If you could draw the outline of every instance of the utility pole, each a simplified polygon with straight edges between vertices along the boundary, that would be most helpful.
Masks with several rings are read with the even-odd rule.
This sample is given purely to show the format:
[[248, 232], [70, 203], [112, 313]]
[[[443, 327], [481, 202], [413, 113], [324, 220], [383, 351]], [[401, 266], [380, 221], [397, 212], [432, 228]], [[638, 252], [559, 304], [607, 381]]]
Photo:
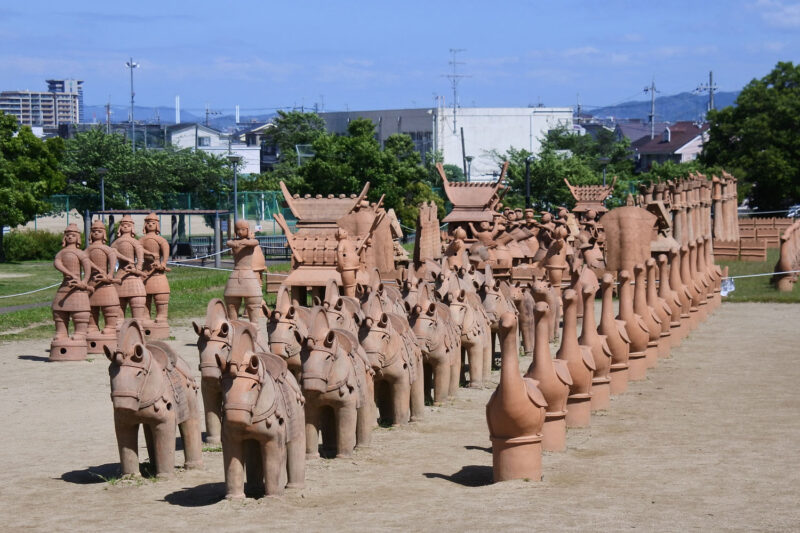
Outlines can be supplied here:
[[457, 114], [458, 100], [457, 96], [458, 84], [462, 78], [471, 77], [467, 75], [458, 74], [458, 65], [462, 65], [465, 63], [457, 61], [457, 54], [466, 50], [464, 49], [459, 49], [451, 48], [450, 51], [452, 58], [449, 63], [452, 67], [452, 73], [445, 75], [449, 80], [450, 78], [453, 94], [453, 134], [457, 134]]
[[135, 152], [135, 129], [134, 106], [134, 97], [135, 95], [133, 81], [133, 70], [141, 65], [135, 63], [131, 56], [130, 61], [126, 62], [126, 66], [130, 71], [131, 104], [130, 118], [131, 122], [131, 137], [132, 151]]
[[209, 116], [212, 115], [221, 115], [221, 112], [217, 111], [210, 110], [209, 104], [206, 104], [205, 111], [205, 126], [209, 128]]
[[709, 71], [709, 80], [707, 84], [699, 84], [695, 90], [695, 94], [700, 94], [704, 92], [709, 92], [709, 99], [707, 111], [715, 109], [714, 102], [714, 94], [718, 88], [714, 83], [713, 78], [713, 71]]
[[651, 132], [650, 136], [651, 140], [655, 138], [655, 101], [657, 90], [653, 79], [650, 86], [644, 88], [644, 92], [647, 93], [649, 92], [651, 96], [651, 108], [649, 118], [651, 128]]
[[110, 97], [105, 106], [106, 116], [106, 134], [110, 134], [110, 124], [111, 110]]

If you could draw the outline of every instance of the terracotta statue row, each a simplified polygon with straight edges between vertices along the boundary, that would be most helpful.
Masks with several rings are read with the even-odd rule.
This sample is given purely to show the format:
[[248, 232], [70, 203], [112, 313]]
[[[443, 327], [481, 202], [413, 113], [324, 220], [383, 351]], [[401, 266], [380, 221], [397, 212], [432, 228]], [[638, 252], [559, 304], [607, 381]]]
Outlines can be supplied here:
[[[64, 232], [61, 249], [55, 257], [54, 266], [64, 277], [51, 305], [56, 332], [51, 344], [50, 359], [56, 361], [84, 360], [88, 353], [103, 353], [105, 346], [114, 349], [126, 310], [130, 307], [130, 313], [144, 329], [148, 338], [160, 339], [169, 337], [168, 312], [170, 290], [166, 275], [169, 270], [169, 244], [160, 234], [158, 217], [152, 213], [145, 218], [145, 234], [138, 240], [135, 235], [134, 222], [128, 214], [120, 221], [116, 238], [111, 246], [107, 246], [107, 229], [101, 220], [92, 221], [90, 235], [91, 243], [83, 251], [80, 246], [81, 234], [76, 224], [70, 224]], [[69, 332], [70, 319], [73, 324], [73, 332]]]

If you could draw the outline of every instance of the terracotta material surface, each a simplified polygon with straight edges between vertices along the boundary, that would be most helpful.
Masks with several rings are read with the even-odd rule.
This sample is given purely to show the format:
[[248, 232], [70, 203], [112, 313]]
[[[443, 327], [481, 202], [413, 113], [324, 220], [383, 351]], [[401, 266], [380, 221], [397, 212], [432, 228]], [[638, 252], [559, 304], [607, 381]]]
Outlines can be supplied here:
[[416, 236], [414, 244], [414, 264], [418, 269], [427, 259], [438, 260], [442, 257], [442, 247], [438, 215], [438, 208], [434, 202], [427, 202], [419, 205], [419, 214], [417, 219]]
[[500, 331], [502, 350], [502, 358], [500, 382], [486, 405], [486, 418], [492, 443], [493, 467], [493, 481], [498, 482], [517, 479], [541, 480], [542, 432], [547, 405], [535, 379], [520, 376], [516, 337], [517, 337], [516, 318], [513, 313], [502, 313], [500, 320]]
[[232, 340], [233, 345], [227, 358], [217, 355], [216, 360], [221, 377], [223, 421], [222, 430], [222, 444], [227, 499], [241, 499], [245, 497], [245, 471], [250, 491], [258, 493], [263, 492], [270, 496], [283, 494], [284, 488], [303, 488], [305, 481], [305, 458], [306, 454], [304, 400], [299, 387], [284, 360], [270, 353], [254, 353], [252, 349], [257, 335], [253, 324], [237, 320], [239, 325]]
[[[634, 294], [634, 312], [641, 317], [648, 331], [649, 338], [645, 352], [646, 356], [646, 362], [648, 369], [657, 366], [662, 327], [654, 309], [648, 305], [647, 297], [646, 274], [646, 270], [645, 266], [641, 264], [637, 264], [634, 268], [635, 281]], [[652, 257], [647, 260], [653, 262]]]
[[563, 179], [576, 202], [573, 212], [582, 213], [591, 210], [600, 213], [608, 211], [604, 204], [605, 200], [612, 194], [616, 181], [616, 175], [609, 185], [586, 185], [578, 186], [570, 184], [566, 178]]
[[[608, 408], [610, 404], [610, 372], [613, 354], [606, 341], [606, 336], [598, 334], [595, 316], [595, 296], [600, 287], [597, 278], [595, 277], [583, 284], [582, 295], [584, 303], [584, 314], [582, 324], [581, 335], [578, 340], [579, 345], [589, 347], [593, 360], [595, 369], [592, 377], [590, 406], [592, 411], [603, 410]], [[591, 277], [595, 274], [589, 270]], [[613, 320], [613, 311], [610, 318]]]
[[144, 258], [142, 269], [144, 276], [146, 299], [149, 317], [153, 318], [153, 308], [155, 308], [155, 316], [153, 321], [149, 326], [149, 339], [164, 339], [169, 338], [168, 312], [170, 289], [166, 273], [172, 270], [166, 265], [170, 258], [170, 247], [168, 241], [160, 235], [160, 226], [158, 216], [154, 213], [150, 213], [145, 219], [145, 233], [139, 240], [143, 248]]
[[525, 376], [538, 382], [539, 389], [543, 395], [547, 404], [547, 408], [543, 431], [542, 447], [544, 451], [560, 452], [566, 450], [566, 425], [567, 399], [572, 381], [566, 362], [552, 358], [547, 337], [550, 309], [546, 302], [538, 301], [535, 308], [534, 317], [536, 325], [534, 356], [533, 360]]
[[[96, 220], [92, 222], [90, 234], [91, 243], [85, 251], [91, 262], [91, 274], [89, 278], [89, 285], [93, 290], [90, 296], [91, 313], [87, 338], [87, 353], [103, 353], [103, 346], [107, 346], [113, 350], [116, 346], [118, 328], [121, 324], [122, 314], [116, 287], [121, 281], [114, 278], [114, 272], [117, 266], [116, 253], [114, 249], [106, 245], [107, 237], [107, 230], [102, 220]], [[99, 329], [101, 312], [104, 324], [103, 329]]]
[[557, 359], [566, 362], [572, 382], [569, 388], [569, 395], [567, 401], [567, 408], [566, 421], [567, 427], [585, 427], [589, 425], [591, 417], [590, 412], [591, 389], [594, 372], [596, 368], [592, 354], [591, 346], [579, 345], [577, 330], [577, 301], [579, 297], [573, 289], [567, 289], [563, 294], [564, 308], [564, 323], [560, 348], [556, 355]]
[[[50, 361], [77, 361], [86, 359], [87, 351], [87, 333], [91, 315], [89, 295], [93, 290], [89, 282], [92, 269], [90, 256], [80, 249], [80, 233], [76, 224], [71, 224], [65, 229], [62, 241], [62, 249], [55, 255], [54, 266], [63, 276], [61, 284], [57, 290], [51, 306], [55, 327], [55, 334], [50, 345]], [[69, 325], [70, 319], [74, 325], [73, 334], [69, 334]]]
[[634, 299], [633, 290], [630, 283], [631, 275], [626, 269], [618, 274], [619, 284], [619, 313], [617, 318], [624, 321], [627, 335], [630, 340], [628, 364], [629, 368], [629, 379], [635, 381], [645, 379], [647, 366], [646, 357], [646, 351], [650, 336], [647, 326], [640, 315], [634, 312]]
[[627, 206], [614, 209], [602, 217], [602, 223], [605, 230], [606, 246], [606, 268], [611, 271], [627, 270], [631, 273], [635, 264], [644, 262], [650, 255], [650, 244], [655, 232], [655, 225], [657, 217], [645, 209]]
[[180, 431], [186, 460], [183, 468], [190, 469], [201, 468], [203, 463], [199, 407], [197, 403], [197, 385], [187, 364], [163, 341], [146, 342], [143, 327], [134, 319], [128, 319], [122, 325], [117, 348], [113, 351], [106, 346], [105, 353], [110, 362], [109, 372], [115, 427], [120, 457], [121, 469], [124, 476], [135, 476], [139, 474], [138, 446], [139, 425], [143, 426], [149, 456], [158, 477], [171, 477], [175, 466], [175, 442], [176, 426]]
[[231, 249], [234, 259], [234, 267], [224, 289], [224, 298], [226, 305], [229, 319], [237, 319], [243, 303], [248, 320], [252, 323], [257, 324], [261, 315], [262, 295], [262, 289], [259, 276], [254, 269], [253, 261], [256, 248], [259, 248], [259, 242], [255, 238], [246, 220], [238, 220], [235, 225], [235, 238], [230, 240], [225, 244]]
[[615, 318], [613, 298], [614, 284], [613, 277], [607, 273], [603, 275], [601, 286], [602, 298], [601, 320], [597, 331], [599, 335], [605, 336], [607, 345], [612, 355], [609, 378], [610, 378], [610, 394], [615, 395], [626, 392], [629, 379], [629, 364], [630, 342], [626, 329], [626, 323]]
[[131, 317], [138, 320], [140, 324], [146, 328], [150, 323], [146, 305], [146, 292], [143, 281], [145, 274], [141, 269], [144, 262], [144, 250], [140, 243], [135, 237], [135, 231], [133, 219], [128, 215], [124, 215], [119, 224], [116, 237], [112, 244], [117, 255], [118, 263], [117, 278], [121, 281], [117, 288], [120, 304], [123, 314], [129, 306]]
[[773, 283], [780, 292], [788, 292], [793, 289], [798, 277], [798, 273], [785, 273], [795, 270], [800, 270], [800, 220], [797, 220], [788, 228], [783, 232], [780, 238], [780, 254], [774, 269], [775, 274], [771, 279], [771, 283]]

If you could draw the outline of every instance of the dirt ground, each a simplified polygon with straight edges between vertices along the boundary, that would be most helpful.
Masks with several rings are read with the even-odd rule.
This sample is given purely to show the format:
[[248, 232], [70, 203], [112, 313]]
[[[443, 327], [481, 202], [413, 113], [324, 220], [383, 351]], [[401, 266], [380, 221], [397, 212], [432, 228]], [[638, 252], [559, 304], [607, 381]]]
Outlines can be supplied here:
[[[426, 420], [400, 429], [376, 429], [372, 448], [358, 451], [351, 460], [316, 460], [308, 463], [306, 489], [287, 492], [284, 497], [225, 502], [221, 452], [205, 452], [203, 471], [177, 471], [172, 481], [104, 482], [117, 475], [117, 455], [105, 357], [82, 363], [46, 363], [48, 341], [29, 341], [0, 345], [0, 413], [4, 422], [0, 452], [0, 526], [5, 531], [29, 528], [40, 530], [253, 530], [276, 529], [312, 531], [350, 530], [503, 531], [559, 530], [574, 531], [799, 530], [800, 522], [800, 398], [796, 392], [800, 376], [798, 337], [800, 306], [772, 304], [725, 304], [641, 382], [631, 384], [628, 393], [613, 399], [610, 410], [593, 416], [591, 429], [569, 430], [567, 452], [543, 456], [543, 482], [517, 481], [491, 485], [491, 455], [483, 408], [492, 391], [461, 390], [453, 405], [429, 410]], [[192, 329], [185, 323], [174, 328], [177, 339], [171, 342], [193, 367], [198, 364]]]

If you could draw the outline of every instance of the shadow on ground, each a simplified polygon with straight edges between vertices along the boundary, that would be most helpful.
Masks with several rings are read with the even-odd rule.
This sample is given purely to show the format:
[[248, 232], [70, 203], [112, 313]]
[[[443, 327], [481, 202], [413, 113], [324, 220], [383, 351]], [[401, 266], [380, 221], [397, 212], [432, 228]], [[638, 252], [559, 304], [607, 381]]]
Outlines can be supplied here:
[[488, 485], [492, 483], [493, 475], [491, 466], [476, 465], [463, 466], [461, 470], [451, 475], [447, 475], [438, 473], [424, 473], [423, 475], [430, 479], [440, 478], [463, 486], [472, 487], [478, 487]]
[[173, 492], [164, 496], [164, 501], [170, 504], [185, 507], [198, 507], [212, 505], [224, 500], [226, 491], [225, 483], [221, 482], [207, 483]]
[[42, 356], [28, 355], [21, 355], [17, 358], [21, 360], [40, 362], [49, 362], [49, 357]]

